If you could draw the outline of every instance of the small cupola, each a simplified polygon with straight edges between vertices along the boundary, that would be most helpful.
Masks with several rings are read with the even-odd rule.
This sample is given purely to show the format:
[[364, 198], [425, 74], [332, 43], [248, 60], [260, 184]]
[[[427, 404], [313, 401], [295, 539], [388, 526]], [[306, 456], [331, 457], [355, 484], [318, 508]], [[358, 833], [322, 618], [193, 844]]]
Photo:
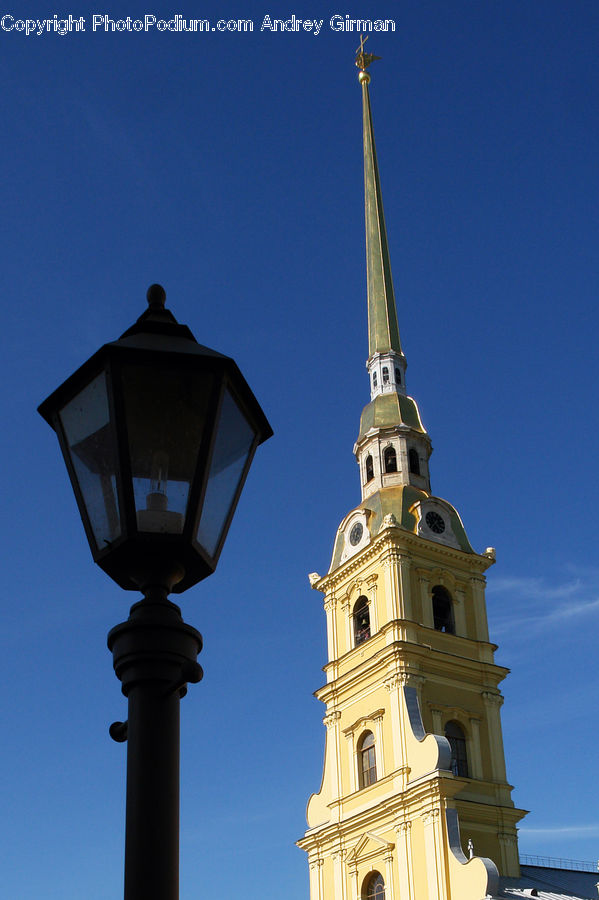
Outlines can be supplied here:
[[407, 364], [404, 354], [393, 351], [383, 353], [376, 353], [370, 357], [366, 365], [369, 374], [371, 401], [380, 395], [395, 392], [405, 396], [406, 392], [405, 381], [405, 372]]

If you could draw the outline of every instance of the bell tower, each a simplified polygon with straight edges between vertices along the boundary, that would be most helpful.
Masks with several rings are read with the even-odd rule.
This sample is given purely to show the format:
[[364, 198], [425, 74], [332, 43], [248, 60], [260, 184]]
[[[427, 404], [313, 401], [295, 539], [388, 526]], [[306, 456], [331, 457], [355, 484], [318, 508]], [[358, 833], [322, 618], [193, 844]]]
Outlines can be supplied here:
[[400, 341], [370, 104], [368, 67], [376, 57], [364, 51], [363, 38], [356, 59], [362, 89], [369, 356], [367, 363], [371, 400], [363, 410], [354, 451], [359, 469], [362, 502], [346, 515], [338, 529], [328, 574], [309, 576], [312, 587], [324, 594], [328, 647], [325, 684], [315, 694], [325, 705], [325, 758], [321, 787], [307, 802], [308, 831], [297, 844], [309, 854], [311, 900], [481, 900], [497, 893], [498, 875], [519, 876], [517, 823], [525, 813], [514, 807], [506, 777], [500, 716], [502, 697], [498, 687], [508, 671], [494, 663], [495, 645], [489, 642], [485, 600], [485, 571], [496, 561], [493, 548], [477, 554], [471, 547], [458, 512], [449, 502], [431, 494], [429, 463], [432, 447], [415, 401], [406, 392], [406, 360]]

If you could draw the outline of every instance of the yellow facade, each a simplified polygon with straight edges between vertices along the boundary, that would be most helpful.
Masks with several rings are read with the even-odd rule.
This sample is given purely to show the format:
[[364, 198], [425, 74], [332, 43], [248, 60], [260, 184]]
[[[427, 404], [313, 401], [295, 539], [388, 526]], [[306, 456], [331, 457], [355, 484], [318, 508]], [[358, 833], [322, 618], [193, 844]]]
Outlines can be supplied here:
[[325, 684], [315, 694], [325, 704], [325, 762], [320, 790], [310, 798], [307, 811], [308, 829], [298, 845], [308, 852], [311, 900], [482, 900], [496, 893], [498, 876], [519, 876], [516, 824], [525, 812], [514, 807], [506, 774], [500, 718], [502, 697], [498, 686], [508, 671], [494, 663], [495, 646], [489, 642], [485, 598], [485, 572], [494, 561], [494, 551], [473, 552], [456, 509], [431, 493], [428, 463], [432, 448], [415, 402], [405, 391], [405, 360], [399, 339], [368, 91], [367, 57], [359, 57], [363, 98], [368, 292], [370, 356], [367, 364], [372, 398], [363, 412], [355, 451], [360, 473], [362, 501], [340, 524], [327, 576], [310, 575], [311, 586], [324, 594], [328, 647]]
[[[493, 663], [495, 646], [488, 642], [483, 575], [493, 558], [435, 544], [394, 524], [384, 524], [366, 547], [312, 586], [324, 593], [329, 660], [325, 668], [327, 682], [315, 694], [325, 705], [326, 744], [321, 790], [310, 798], [307, 814], [309, 829], [299, 845], [308, 852], [311, 876], [311, 900], [358, 900], [371, 871], [382, 873], [387, 900], [480, 900], [495, 890], [497, 874], [519, 875], [516, 823], [524, 813], [514, 808], [506, 779], [499, 711], [502, 700], [498, 685], [507, 671]], [[451, 773], [451, 749], [443, 733], [448, 722], [458, 722], [465, 736], [468, 776], [462, 777]], [[441, 584], [452, 597], [455, 633], [442, 632], [434, 628], [432, 589]], [[376, 781], [364, 787], [360, 779], [360, 742], [365, 731], [374, 734]], [[367, 598], [370, 636], [356, 644], [354, 609], [362, 597]], [[476, 856], [466, 862], [465, 853], [471, 840]]]

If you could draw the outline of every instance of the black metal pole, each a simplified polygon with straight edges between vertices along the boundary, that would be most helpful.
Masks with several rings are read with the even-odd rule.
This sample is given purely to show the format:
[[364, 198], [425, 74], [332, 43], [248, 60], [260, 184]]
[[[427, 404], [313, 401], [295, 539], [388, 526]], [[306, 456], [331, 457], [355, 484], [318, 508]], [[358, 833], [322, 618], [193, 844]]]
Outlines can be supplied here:
[[178, 607], [167, 599], [167, 588], [154, 586], [144, 589], [145, 598], [131, 607], [129, 619], [109, 631], [108, 646], [112, 652], [115, 671], [122, 684], [122, 691], [128, 699], [126, 833], [125, 858], [125, 900], [179, 900], [179, 701], [186, 691], [186, 683], [200, 681], [203, 673], [196, 660], [202, 646], [202, 638], [198, 631], [183, 621]]

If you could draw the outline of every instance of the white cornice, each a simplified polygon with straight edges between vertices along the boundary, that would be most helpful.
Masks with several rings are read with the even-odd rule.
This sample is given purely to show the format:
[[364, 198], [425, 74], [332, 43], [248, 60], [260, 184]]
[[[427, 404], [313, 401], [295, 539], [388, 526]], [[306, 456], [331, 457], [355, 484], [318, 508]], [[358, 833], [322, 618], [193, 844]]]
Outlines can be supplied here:
[[[472, 568], [478, 570], [477, 574], [483, 574], [495, 561], [484, 554], [471, 553], [434, 542], [408, 531], [400, 526], [383, 526], [384, 530], [380, 531], [372, 540], [370, 544], [346, 562], [340, 564], [336, 570], [328, 573], [319, 581], [315, 581], [312, 587], [322, 592], [326, 592], [337, 586], [386, 550], [391, 549], [401, 550], [405, 548], [423, 550], [432, 557], [438, 559], [450, 559], [459, 564], [461, 568]], [[342, 520], [346, 522], [350, 514]]]
[[[354, 689], [354, 685], [365, 681], [371, 683], [368, 679], [391, 675], [395, 669], [409, 669], [416, 675], [428, 670], [432, 676], [431, 681], [439, 681], [435, 668], [438, 662], [446, 671], [448, 663], [459, 678], [455, 679], [455, 684], [462, 684], [471, 677], [474, 690], [478, 691], [487, 684], [495, 689], [487, 692], [493, 696], [502, 697], [496, 686], [509, 674], [509, 669], [491, 662], [482, 661], [480, 656], [462, 656], [450, 651], [419, 642], [401, 640], [383, 646], [367, 659], [356, 656], [356, 665], [329, 681], [315, 691], [315, 697], [328, 705], [333, 698], [335, 703], [341, 705], [340, 694], [350, 692]], [[338, 669], [356, 648], [324, 667], [325, 672], [334, 667]], [[457, 638], [463, 644], [473, 646], [490, 646], [485, 643], [465, 638]], [[386, 624], [379, 634], [392, 629], [400, 620], [395, 620]], [[456, 635], [447, 635], [448, 643], [455, 641]], [[482, 672], [487, 675], [487, 680], [480, 681]], [[395, 665], [393, 670], [387, 668], [392, 661]], [[448, 679], [447, 684], [454, 682]]]

